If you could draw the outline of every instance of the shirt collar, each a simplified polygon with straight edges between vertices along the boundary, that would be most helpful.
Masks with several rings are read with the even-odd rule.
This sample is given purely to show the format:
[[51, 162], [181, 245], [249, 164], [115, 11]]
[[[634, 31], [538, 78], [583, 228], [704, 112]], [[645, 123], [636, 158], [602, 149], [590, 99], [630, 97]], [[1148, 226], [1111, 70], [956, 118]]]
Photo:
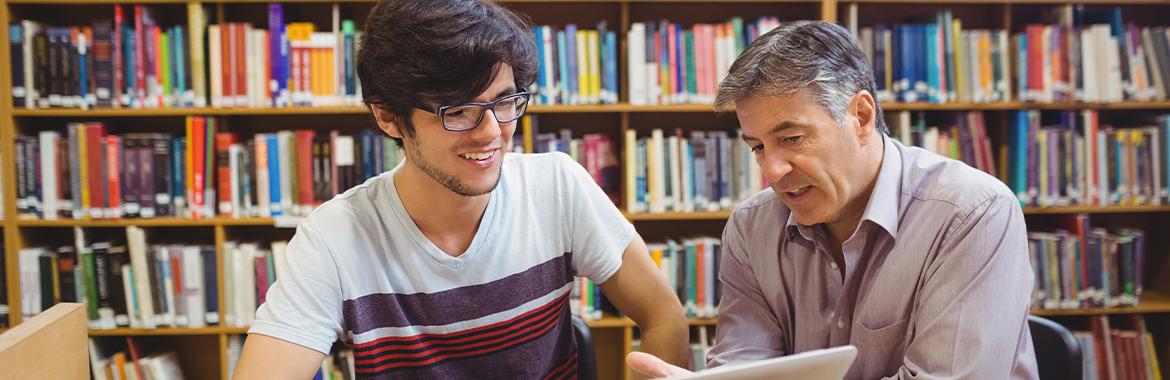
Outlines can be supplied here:
[[[900, 143], [896, 142], [893, 138], [883, 135], [884, 152], [881, 166], [877, 180], [861, 220], [863, 222], [868, 220], [881, 227], [895, 240], [898, 227], [898, 211], [900, 207], [900, 186], [902, 171], [902, 148]], [[794, 228], [805, 240], [813, 240], [813, 231], [807, 226], [800, 225], [796, 220], [794, 215], [790, 211], [786, 227], [791, 233]]]

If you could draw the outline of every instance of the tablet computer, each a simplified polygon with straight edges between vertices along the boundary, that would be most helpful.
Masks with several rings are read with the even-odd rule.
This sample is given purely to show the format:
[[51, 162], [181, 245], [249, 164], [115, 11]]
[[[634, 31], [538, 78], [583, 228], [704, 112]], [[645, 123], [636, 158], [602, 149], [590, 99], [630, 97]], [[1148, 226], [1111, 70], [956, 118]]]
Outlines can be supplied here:
[[858, 352], [854, 346], [848, 345], [833, 348], [809, 351], [796, 354], [763, 360], [726, 365], [688, 375], [666, 378], [672, 380], [756, 380], [797, 379], [828, 379], [837, 380], [842, 379], [850, 367]]

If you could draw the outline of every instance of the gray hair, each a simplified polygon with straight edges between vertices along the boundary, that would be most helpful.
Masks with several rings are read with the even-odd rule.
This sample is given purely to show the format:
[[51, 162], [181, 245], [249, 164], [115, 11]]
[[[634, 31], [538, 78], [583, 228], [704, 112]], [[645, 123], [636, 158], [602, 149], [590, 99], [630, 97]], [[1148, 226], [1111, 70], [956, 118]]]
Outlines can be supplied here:
[[[728, 74], [719, 85], [715, 105], [717, 110], [726, 110], [736, 102], [750, 96], [787, 96], [806, 88], [810, 90], [816, 103], [822, 107], [842, 126], [845, 122], [845, 113], [852, 96], [862, 90], [867, 90], [872, 96], [876, 96], [872, 69], [864, 53], [854, 37], [843, 26], [823, 21], [797, 21], [785, 23], [756, 39], [733, 63]], [[880, 107], [875, 104], [875, 126], [882, 134], [889, 134]]]

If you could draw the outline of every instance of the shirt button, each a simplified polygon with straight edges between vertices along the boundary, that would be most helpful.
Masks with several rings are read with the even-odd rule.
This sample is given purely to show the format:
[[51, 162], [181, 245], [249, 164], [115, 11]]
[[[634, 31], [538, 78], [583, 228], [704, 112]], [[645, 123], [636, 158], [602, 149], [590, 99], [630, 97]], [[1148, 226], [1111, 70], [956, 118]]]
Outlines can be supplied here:
[[838, 320], [837, 325], [838, 328], [844, 328], [845, 324], [844, 324], [843, 320]]
[[838, 269], [838, 266], [836, 262], [831, 262], [830, 265], [831, 269], [836, 270]]

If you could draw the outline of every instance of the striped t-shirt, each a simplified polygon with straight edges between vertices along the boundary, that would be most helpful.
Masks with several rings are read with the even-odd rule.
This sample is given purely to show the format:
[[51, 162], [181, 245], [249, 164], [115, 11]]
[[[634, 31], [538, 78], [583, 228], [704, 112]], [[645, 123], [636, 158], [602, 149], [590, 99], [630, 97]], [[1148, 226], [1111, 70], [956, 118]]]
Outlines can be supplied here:
[[621, 267], [621, 256], [636, 232], [582, 167], [564, 154], [505, 155], [500, 182], [491, 196], [471, 246], [457, 258], [445, 254], [422, 234], [405, 210], [393, 184], [393, 172], [382, 174], [322, 205], [299, 226], [287, 249], [287, 274], [272, 286], [249, 332], [275, 337], [325, 353], [338, 338], [353, 346], [358, 377], [470, 379], [489, 378], [573, 378], [576, 372], [576, 345], [569, 318], [568, 298], [574, 274], [602, 283]]

